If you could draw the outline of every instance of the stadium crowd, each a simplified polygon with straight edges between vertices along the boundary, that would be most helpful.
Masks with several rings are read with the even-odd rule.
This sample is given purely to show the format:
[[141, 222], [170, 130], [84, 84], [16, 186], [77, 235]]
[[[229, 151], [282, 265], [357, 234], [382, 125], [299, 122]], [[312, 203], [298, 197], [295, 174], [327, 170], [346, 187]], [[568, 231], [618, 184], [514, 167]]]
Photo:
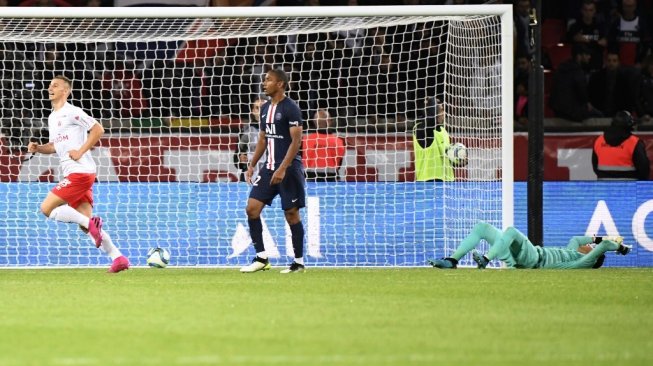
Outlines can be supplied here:
[[[417, 102], [427, 97], [442, 94], [443, 48], [448, 35], [437, 21], [413, 26], [398, 26], [357, 31], [321, 33], [299, 36], [237, 38], [204, 42], [76, 43], [0, 42], [0, 69], [2, 86], [2, 132], [11, 139], [32, 135], [48, 112], [44, 83], [61, 72], [72, 78], [76, 84], [73, 96], [84, 109], [92, 111], [112, 128], [151, 127], [204, 127], [231, 131], [238, 128], [241, 119], [248, 119], [250, 101], [260, 94], [260, 75], [273, 65], [282, 65], [291, 76], [290, 96], [299, 102], [306, 122], [321, 108], [333, 117], [333, 129], [340, 131], [407, 131], [414, 120], [423, 117]], [[599, 129], [588, 120], [603, 116], [607, 122], [619, 110], [631, 111], [645, 126], [653, 123], [653, 56], [650, 25], [653, 21], [653, 0], [575, 0], [543, 2], [542, 45], [545, 74], [545, 117], [595, 130]], [[532, 4], [530, 0], [501, 1], [391, 0], [383, 5], [419, 5], [510, 3], [514, 6], [515, 52], [515, 129], [523, 129], [528, 123], [528, 81], [533, 51], [527, 29]], [[154, 6], [180, 5], [197, 6], [377, 5], [378, 1], [358, 0], [106, 0], [0, 0], [0, 5], [19, 6]], [[174, 118], [186, 118], [189, 122], [170, 124]]]

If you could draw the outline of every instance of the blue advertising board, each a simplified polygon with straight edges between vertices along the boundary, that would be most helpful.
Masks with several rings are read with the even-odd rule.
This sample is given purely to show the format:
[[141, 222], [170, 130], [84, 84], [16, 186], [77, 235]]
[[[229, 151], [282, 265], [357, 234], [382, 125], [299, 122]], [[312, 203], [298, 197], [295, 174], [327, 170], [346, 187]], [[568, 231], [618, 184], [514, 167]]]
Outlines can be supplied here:
[[[341, 183], [309, 183], [307, 187], [308, 205], [302, 213], [307, 235], [307, 263], [318, 266], [424, 266], [427, 259], [444, 255], [444, 237], [448, 230], [458, 230], [458, 237], [471, 228], [475, 221], [487, 217], [471, 217], [453, 196], [450, 202], [444, 202], [446, 184], [418, 183]], [[105, 228], [119, 248], [137, 265], [145, 265], [145, 251], [156, 246], [170, 248], [175, 266], [235, 266], [245, 264], [252, 255], [244, 209], [250, 187], [241, 183], [96, 183], [95, 188], [95, 212], [105, 219]], [[605, 266], [653, 266], [653, 182], [544, 182], [544, 245], [549, 246], [564, 246], [572, 235], [622, 235], [626, 242], [634, 245], [633, 253], [626, 257], [609, 255]], [[89, 238], [73, 226], [47, 220], [38, 210], [41, 201], [53, 185], [48, 183], [0, 183], [0, 198], [5, 202], [0, 214], [0, 267], [33, 266], [106, 266], [109, 260], [92, 245]], [[286, 264], [292, 251], [282, 211], [276, 201], [263, 215], [267, 250], [273, 254], [275, 264]], [[517, 182], [515, 186], [515, 227], [527, 234], [526, 183]], [[499, 183], [487, 182], [489, 193], [499, 195]], [[489, 208], [496, 215], [501, 204]], [[445, 206], [460, 209], [442, 211]]]
[[[653, 266], [653, 182], [648, 181], [632, 182], [544, 182], [544, 246], [561, 246], [566, 244], [571, 235], [619, 235], [624, 237], [624, 242], [633, 245], [633, 252], [627, 256], [609, 254], [605, 266]], [[527, 229], [526, 204], [526, 183], [515, 183], [515, 226], [525, 233]]]

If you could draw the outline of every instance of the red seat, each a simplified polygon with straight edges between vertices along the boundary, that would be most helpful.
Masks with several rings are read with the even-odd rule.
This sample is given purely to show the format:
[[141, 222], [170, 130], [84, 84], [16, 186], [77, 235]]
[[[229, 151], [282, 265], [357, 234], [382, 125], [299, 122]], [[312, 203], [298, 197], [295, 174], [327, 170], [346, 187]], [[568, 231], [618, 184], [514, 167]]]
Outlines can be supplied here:
[[377, 173], [376, 169], [372, 167], [367, 167], [358, 165], [354, 167], [350, 167], [346, 168], [345, 177], [345, 181], [350, 182], [377, 182]]
[[545, 19], [542, 24], [541, 33], [541, 43], [543, 47], [547, 47], [552, 46], [565, 41], [564, 37], [566, 33], [566, 24], [565, 20], [561, 19]]
[[560, 45], [549, 46], [545, 51], [549, 57], [553, 70], [557, 69], [560, 64], [561, 63], [568, 60], [572, 57], [571, 45], [567, 44], [558, 44]]
[[637, 52], [637, 43], [631, 42], [623, 42], [619, 44], [619, 56], [621, 64], [627, 66], [631, 66], [636, 64]]

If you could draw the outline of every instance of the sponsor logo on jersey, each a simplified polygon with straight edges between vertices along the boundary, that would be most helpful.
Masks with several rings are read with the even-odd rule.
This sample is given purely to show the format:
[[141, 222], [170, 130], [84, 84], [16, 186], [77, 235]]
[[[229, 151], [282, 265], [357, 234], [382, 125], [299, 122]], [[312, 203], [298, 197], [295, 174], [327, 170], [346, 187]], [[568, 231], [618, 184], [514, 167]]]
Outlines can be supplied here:
[[53, 143], [56, 144], [61, 142], [66, 141], [70, 138], [69, 137], [68, 135], [59, 135], [53, 139]]

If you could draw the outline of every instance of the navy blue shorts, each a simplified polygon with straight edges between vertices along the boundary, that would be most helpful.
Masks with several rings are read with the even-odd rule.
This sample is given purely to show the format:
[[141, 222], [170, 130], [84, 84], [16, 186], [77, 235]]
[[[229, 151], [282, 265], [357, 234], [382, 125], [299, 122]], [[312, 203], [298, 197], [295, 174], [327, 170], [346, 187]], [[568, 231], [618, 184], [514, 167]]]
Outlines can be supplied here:
[[305, 177], [302, 163], [294, 160], [290, 167], [287, 168], [283, 181], [275, 185], [270, 185], [271, 178], [275, 171], [262, 167], [259, 174], [253, 181], [253, 186], [250, 192], [249, 197], [270, 205], [276, 196], [280, 194], [281, 200], [281, 206], [284, 211], [294, 207], [301, 208], [305, 207]]

